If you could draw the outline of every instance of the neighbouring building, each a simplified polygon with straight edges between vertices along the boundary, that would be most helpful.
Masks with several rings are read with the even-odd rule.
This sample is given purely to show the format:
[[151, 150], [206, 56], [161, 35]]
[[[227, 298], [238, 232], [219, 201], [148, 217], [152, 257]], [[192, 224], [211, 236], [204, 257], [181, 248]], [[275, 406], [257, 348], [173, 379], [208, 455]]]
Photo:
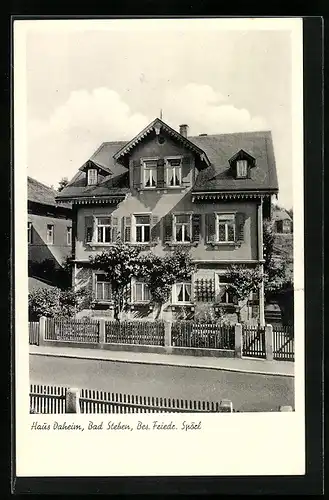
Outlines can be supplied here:
[[[44, 279], [51, 283], [54, 270], [61, 268], [66, 258], [71, 255], [72, 249], [72, 212], [71, 205], [67, 203], [58, 204], [55, 199], [58, 192], [28, 176], [28, 213], [27, 232], [28, 246], [29, 276], [38, 279]], [[36, 288], [36, 281], [34, 280], [33, 289]]]
[[[180, 125], [179, 132], [157, 118], [130, 141], [104, 142], [78, 171], [72, 180], [57, 196], [58, 202], [71, 203], [73, 208], [73, 284], [76, 288], [87, 287], [93, 295], [92, 314], [111, 315], [111, 290], [103, 274], [88, 268], [89, 257], [111, 245], [115, 245], [118, 238], [131, 245], [137, 245], [162, 255], [178, 246], [187, 247], [197, 268], [190, 282], [177, 283], [173, 288], [171, 301], [164, 307], [163, 318], [178, 318], [183, 310], [191, 315], [206, 300], [217, 313], [222, 310], [235, 317], [238, 305], [225, 284], [225, 272], [229, 264], [244, 264], [251, 267], [263, 264], [263, 218], [271, 218], [271, 199], [278, 191], [277, 175], [272, 139], [270, 131], [228, 134], [188, 136], [188, 125]], [[145, 317], [150, 318], [155, 313], [148, 308], [150, 294], [144, 282], [134, 282], [131, 287], [129, 305], [126, 312], [126, 318]], [[264, 286], [257, 295], [250, 298], [241, 312], [244, 320], [264, 320]]]
[[291, 217], [288, 212], [284, 209], [280, 208], [274, 208], [272, 212], [272, 217], [274, 224], [275, 232], [278, 234], [289, 234], [293, 233], [293, 221]]

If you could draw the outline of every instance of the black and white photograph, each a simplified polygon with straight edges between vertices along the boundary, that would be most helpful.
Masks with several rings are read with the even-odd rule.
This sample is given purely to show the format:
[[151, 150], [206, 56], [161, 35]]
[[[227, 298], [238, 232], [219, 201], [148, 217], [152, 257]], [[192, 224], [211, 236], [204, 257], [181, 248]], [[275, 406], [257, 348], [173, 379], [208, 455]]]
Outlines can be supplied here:
[[[277, 466], [282, 475], [290, 467], [303, 473], [303, 295], [302, 44], [300, 19], [241, 19], [168, 19], [30, 20], [14, 22], [15, 96], [15, 168], [17, 200], [16, 230], [21, 235], [17, 250], [16, 268], [22, 281], [15, 299], [22, 305], [17, 318], [23, 327], [16, 345], [18, 388], [21, 439], [34, 444], [48, 442], [35, 464], [22, 452], [21, 470], [27, 475], [49, 475], [50, 461], [45, 459], [46, 447], [56, 446], [58, 475], [85, 475], [90, 458], [79, 473], [77, 462], [64, 470], [65, 455], [93, 449], [109, 439], [112, 447], [121, 449], [111, 466], [97, 466], [102, 475], [126, 474], [122, 449], [135, 439], [140, 461], [152, 465], [152, 456], [144, 457], [141, 446], [167, 448], [182, 440], [186, 455], [203, 440], [205, 448], [221, 432], [220, 442], [234, 438], [254, 448], [258, 461], [268, 439], [275, 448], [278, 437], [292, 439], [290, 450]], [[217, 473], [234, 474], [235, 451], [229, 450]], [[172, 473], [176, 463], [172, 456], [163, 473]], [[253, 465], [252, 459], [237, 471], [248, 474]], [[205, 474], [215, 473], [214, 462]], [[195, 464], [185, 470], [195, 474]], [[144, 466], [135, 465], [134, 474]]]

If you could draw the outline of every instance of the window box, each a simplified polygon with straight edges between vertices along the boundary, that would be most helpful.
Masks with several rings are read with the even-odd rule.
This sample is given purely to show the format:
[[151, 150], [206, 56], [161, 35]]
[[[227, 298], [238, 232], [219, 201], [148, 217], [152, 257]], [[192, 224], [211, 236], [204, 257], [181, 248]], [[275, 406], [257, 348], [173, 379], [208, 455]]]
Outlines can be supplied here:
[[207, 244], [214, 247], [221, 247], [226, 246], [237, 247], [241, 246], [241, 242], [231, 241], [233, 242], [226, 241], [220, 242], [222, 241], [218, 241], [214, 242], [208, 242]]
[[147, 301], [142, 302], [142, 301], [140, 302], [128, 302], [127, 304], [130, 309], [131, 310], [146, 309], [150, 312], [154, 310], [154, 305]]
[[168, 241], [164, 244], [170, 247], [194, 247], [198, 246], [198, 242], [182, 242], [172, 241]]
[[224, 309], [229, 312], [235, 312], [239, 310], [239, 306], [235, 304], [231, 303], [216, 303], [214, 306], [214, 308], [215, 312], [219, 312], [223, 310]]
[[169, 305], [169, 308], [173, 311], [178, 311], [182, 309], [183, 308], [189, 308], [191, 312], [195, 310], [195, 307], [193, 303], [176, 303], [174, 304]]

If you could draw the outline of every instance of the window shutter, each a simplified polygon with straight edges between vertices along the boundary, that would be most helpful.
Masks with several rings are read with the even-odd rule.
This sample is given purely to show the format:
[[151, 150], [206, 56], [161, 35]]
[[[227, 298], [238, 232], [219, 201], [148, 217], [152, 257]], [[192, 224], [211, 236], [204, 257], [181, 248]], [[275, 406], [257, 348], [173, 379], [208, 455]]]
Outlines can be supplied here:
[[194, 242], [198, 242], [200, 241], [201, 229], [201, 214], [193, 214], [192, 217], [192, 241]]
[[94, 221], [93, 216], [86, 216], [85, 219], [85, 243], [89, 243], [92, 242], [93, 236], [93, 229]]
[[131, 216], [125, 216], [127, 217], [123, 217], [123, 238], [124, 242], [130, 242], [131, 240]]
[[216, 214], [214, 213], [210, 213], [206, 214], [206, 226], [207, 242], [214, 242], [216, 237]]
[[243, 213], [237, 213], [236, 216], [236, 237], [237, 241], [242, 242], [244, 241], [244, 234], [245, 218], [245, 214]]
[[189, 185], [190, 185], [190, 181], [191, 161], [191, 157], [188, 156], [184, 156], [182, 159], [182, 184], [186, 186]]
[[133, 187], [136, 189], [140, 189], [141, 185], [141, 162], [138, 160], [133, 160]]
[[164, 242], [170, 242], [172, 239], [172, 223], [173, 219], [172, 218], [172, 214], [168, 214], [163, 218], [164, 234]]
[[154, 242], [159, 240], [160, 236], [160, 228], [159, 217], [157, 216], [152, 216], [152, 220], [151, 237], [151, 241], [153, 241]]
[[114, 217], [112, 216], [111, 224], [112, 226], [112, 231], [111, 240], [114, 244], [115, 243], [118, 237], [118, 217]]
[[157, 187], [159, 188], [163, 188], [165, 183], [164, 174], [165, 176], [165, 171], [164, 167], [165, 163], [164, 159], [160, 158], [157, 162]]

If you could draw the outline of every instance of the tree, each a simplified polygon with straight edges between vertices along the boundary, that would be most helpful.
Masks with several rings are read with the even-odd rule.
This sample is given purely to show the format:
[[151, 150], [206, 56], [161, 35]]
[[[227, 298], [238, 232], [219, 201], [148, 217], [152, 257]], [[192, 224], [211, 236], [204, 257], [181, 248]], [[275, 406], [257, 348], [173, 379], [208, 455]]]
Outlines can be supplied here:
[[69, 182], [67, 177], [63, 177], [59, 182], [59, 187], [58, 185], [57, 191], [60, 192], [67, 186], [68, 182]]
[[149, 252], [140, 256], [138, 260], [139, 269], [136, 277], [142, 278], [148, 285], [151, 295], [153, 301], [158, 305], [157, 318], [161, 315], [163, 304], [169, 300], [173, 285], [178, 281], [185, 281], [189, 279], [194, 269], [191, 259], [187, 251], [181, 249], [177, 249], [172, 253], [163, 256], [159, 256]]
[[249, 268], [244, 265], [232, 265], [227, 268], [225, 275], [226, 279], [228, 283], [227, 287], [232, 290], [237, 300], [238, 304], [238, 309], [237, 313], [238, 317], [238, 322], [242, 321], [241, 320], [241, 311], [244, 306], [245, 305], [240, 303], [243, 302], [249, 297], [252, 292], [257, 292], [263, 280], [262, 270], [258, 265], [256, 268]]
[[264, 221], [263, 227], [264, 259], [264, 285], [265, 295], [267, 298], [276, 293], [280, 293], [293, 286], [293, 278], [289, 267], [287, 264], [287, 257], [282, 249], [277, 250], [277, 245], [275, 245], [275, 235], [273, 223], [269, 221]]
[[91, 268], [103, 271], [110, 283], [114, 305], [114, 318], [119, 321], [120, 320], [120, 316], [127, 299], [126, 293], [132, 278], [138, 274], [139, 268], [138, 257], [140, 253], [140, 248], [130, 246], [119, 241], [116, 245], [94, 256], [91, 256], [89, 260]]
[[85, 303], [88, 298], [88, 294], [83, 290], [77, 292], [72, 289], [66, 290], [62, 290], [53, 286], [52, 288], [44, 288], [36, 289], [30, 292], [28, 297], [29, 317], [32, 320], [38, 320], [41, 316], [50, 317], [72, 317], [80, 310], [84, 307]]

